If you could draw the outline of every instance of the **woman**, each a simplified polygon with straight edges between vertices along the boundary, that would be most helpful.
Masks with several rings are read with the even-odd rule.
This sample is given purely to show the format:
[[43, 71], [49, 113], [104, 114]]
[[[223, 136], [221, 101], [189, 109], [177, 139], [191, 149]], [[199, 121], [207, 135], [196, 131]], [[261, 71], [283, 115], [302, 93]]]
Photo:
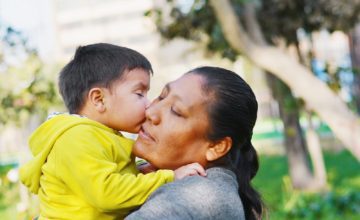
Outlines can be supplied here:
[[226, 69], [211, 67], [200, 67], [187, 73], [177, 80], [166, 85], [160, 96], [149, 107], [146, 112], [146, 119], [133, 150], [134, 154], [145, 159], [158, 168], [174, 169], [182, 165], [194, 162], [198, 162], [207, 169], [207, 177], [193, 176], [165, 185], [157, 190], [140, 209], [129, 215], [126, 219], [260, 219], [262, 212], [262, 204], [258, 193], [252, 188], [250, 181], [256, 174], [259, 166], [256, 152], [251, 143], [252, 133], [257, 115], [257, 101], [250, 87], [241, 77]]

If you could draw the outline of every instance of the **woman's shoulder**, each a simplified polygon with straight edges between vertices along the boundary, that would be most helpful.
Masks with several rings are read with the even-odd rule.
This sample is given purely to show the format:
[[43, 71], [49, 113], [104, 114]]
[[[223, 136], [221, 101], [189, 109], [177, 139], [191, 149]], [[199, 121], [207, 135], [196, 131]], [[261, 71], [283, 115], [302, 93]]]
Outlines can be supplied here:
[[187, 200], [192, 201], [196, 200], [200, 203], [202, 202], [209, 205], [213, 205], [218, 202], [223, 200], [227, 203], [229, 203], [225, 201], [234, 200], [241, 200], [237, 193], [238, 189], [238, 186], [235, 174], [231, 171], [223, 168], [215, 167], [217, 168], [211, 168], [207, 170], [207, 177], [197, 176], [193, 176], [187, 177], [182, 180], [178, 181], [168, 185], [169, 190], [174, 191], [181, 197]]
[[237, 192], [236, 174], [222, 168], [212, 168], [207, 170], [207, 177], [195, 176], [188, 177], [178, 181], [164, 185], [154, 192], [140, 209], [134, 212], [126, 218], [127, 220], [144, 219], [215, 219], [244, 219], [244, 212], [242, 204]]
[[160, 201], [172, 201], [170, 205], [178, 210], [180, 206], [181, 208], [182, 217], [186, 216], [189, 217], [195, 217], [201, 219], [242, 219], [244, 215], [241, 200], [238, 194], [238, 187], [235, 174], [228, 170], [221, 168], [212, 168], [207, 170], [207, 177], [197, 176], [191, 176], [183, 179], [163, 186], [156, 191], [146, 203], [151, 203], [152, 199]]

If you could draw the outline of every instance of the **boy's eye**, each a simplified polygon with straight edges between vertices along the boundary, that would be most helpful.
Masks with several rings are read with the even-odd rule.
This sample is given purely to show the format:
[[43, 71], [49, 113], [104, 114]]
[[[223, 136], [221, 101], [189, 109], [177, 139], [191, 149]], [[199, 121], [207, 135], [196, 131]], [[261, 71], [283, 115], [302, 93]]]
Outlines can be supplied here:
[[134, 92], [136, 93], [135, 94], [140, 97], [145, 97], [147, 92], [146, 91], [138, 90]]

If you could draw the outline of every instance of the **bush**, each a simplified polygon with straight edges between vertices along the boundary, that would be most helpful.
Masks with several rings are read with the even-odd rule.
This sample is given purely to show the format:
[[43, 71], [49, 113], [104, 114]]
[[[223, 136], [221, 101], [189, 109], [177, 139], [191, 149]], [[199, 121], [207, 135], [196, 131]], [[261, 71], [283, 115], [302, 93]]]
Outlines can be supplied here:
[[344, 194], [338, 194], [333, 192], [329, 192], [324, 194], [307, 194], [303, 193], [298, 195], [296, 202], [293, 207], [284, 210], [286, 218], [291, 219], [338, 219], [342, 218], [347, 217], [346, 219], [350, 218], [351, 216], [360, 215], [360, 192], [354, 191], [350, 191]]
[[18, 196], [18, 184], [10, 182], [7, 178], [6, 174], [14, 167], [13, 165], [9, 165], [1, 166], [0, 164], [0, 210], [6, 208], [17, 200]]
[[260, 169], [258, 174], [253, 181], [254, 185], [262, 195], [270, 219], [356, 219], [360, 219], [360, 164], [349, 152], [344, 151], [339, 153], [325, 153], [324, 157], [328, 176], [328, 180], [329, 192], [313, 193], [302, 192], [292, 189], [290, 178], [288, 175], [288, 168], [285, 156], [274, 156], [260, 155]]

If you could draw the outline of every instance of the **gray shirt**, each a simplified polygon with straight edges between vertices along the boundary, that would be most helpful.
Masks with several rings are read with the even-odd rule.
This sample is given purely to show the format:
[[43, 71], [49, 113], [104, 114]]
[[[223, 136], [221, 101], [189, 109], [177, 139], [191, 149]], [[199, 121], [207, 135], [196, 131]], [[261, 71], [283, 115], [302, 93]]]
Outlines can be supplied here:
[[187, 177], [181, 180], [170, 183], [163, 186], [156, 190], [140, 208], [126, 217], [127, 220], [156, 219], [170, 219], [174, 220], [189, 219], [217, 219], [221, 220], [226, 219], [234, 219], [245, 220], [243, 206], [240, 198], [238, 194], [238, 185], [235, 174], [230, 170], [218, 167], [207, 169], [207, 177], [195, 176]]

